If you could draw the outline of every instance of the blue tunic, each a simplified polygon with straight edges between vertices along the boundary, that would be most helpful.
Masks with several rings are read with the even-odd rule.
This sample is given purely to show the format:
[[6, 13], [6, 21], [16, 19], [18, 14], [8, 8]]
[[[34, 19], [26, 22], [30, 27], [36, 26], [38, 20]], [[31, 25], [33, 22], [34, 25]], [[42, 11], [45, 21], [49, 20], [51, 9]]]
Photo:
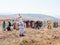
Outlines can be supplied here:
[[5, 23], [3, 21], [2, 26], [2, 30], [5, 30]]

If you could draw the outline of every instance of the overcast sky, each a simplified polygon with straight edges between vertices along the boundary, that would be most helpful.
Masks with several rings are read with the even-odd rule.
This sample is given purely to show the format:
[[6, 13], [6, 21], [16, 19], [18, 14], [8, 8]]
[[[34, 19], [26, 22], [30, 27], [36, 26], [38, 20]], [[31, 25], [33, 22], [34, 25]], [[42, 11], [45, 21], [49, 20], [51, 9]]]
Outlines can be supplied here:
[[43, 14], [49, 15], [60, 18], [60, 0], [0, 0], [0, 13], [30, 13]]

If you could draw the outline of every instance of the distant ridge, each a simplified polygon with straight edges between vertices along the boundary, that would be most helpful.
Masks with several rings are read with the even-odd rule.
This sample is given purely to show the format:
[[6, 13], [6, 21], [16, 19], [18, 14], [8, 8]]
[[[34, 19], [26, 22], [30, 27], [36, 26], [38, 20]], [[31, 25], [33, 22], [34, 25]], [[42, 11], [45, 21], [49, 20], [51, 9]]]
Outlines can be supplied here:
[[[37, 19], [38, 18], [44, 20], [49, 20], [60, 21], [60, 19], [58, 18], [57, 18], [50, 16], [42, 14], [20, 14], [20, 16], [22, 16], [24, 18], [36, 18]], [[19, 14], [8, 14], [2, 15], [1, 13], [0, 18], [8, 17], [6, 18], [11, 17], [9, 18], [19, 17]]]
[[37, 18], [45, 20], [49, 20], [60, 21], [60, 19], [58, 18], [52, 17], [54, 16], [49, 16], [42, 14], [19, 14], [22, 16], [28, 18], [26, 17], [32, 18], [30, 17], [35, 18]]

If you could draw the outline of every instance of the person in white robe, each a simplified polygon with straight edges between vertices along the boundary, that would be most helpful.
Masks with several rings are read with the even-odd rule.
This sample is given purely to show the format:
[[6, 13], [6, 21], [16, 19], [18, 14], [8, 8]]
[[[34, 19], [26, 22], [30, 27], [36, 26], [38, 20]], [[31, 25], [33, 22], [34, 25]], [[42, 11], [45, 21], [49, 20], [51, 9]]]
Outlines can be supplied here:
[[25, 25], [22, 19], [20, 19], [19, 24], [19, 28], [20, 36], [24, 36], [25, 29]]

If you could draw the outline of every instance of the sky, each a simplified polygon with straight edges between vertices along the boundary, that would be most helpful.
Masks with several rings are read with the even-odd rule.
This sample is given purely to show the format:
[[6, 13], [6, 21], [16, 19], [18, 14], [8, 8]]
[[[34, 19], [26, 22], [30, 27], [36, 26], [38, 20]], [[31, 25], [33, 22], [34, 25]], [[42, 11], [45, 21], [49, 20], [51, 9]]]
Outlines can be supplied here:
[[59, 18], [60, 18], [60, 0], [0, 0], [0, 14], [10, 13], [8, 14], [13, 13], [28, 13], [39, 14], [43, 14], [56, 17]]

